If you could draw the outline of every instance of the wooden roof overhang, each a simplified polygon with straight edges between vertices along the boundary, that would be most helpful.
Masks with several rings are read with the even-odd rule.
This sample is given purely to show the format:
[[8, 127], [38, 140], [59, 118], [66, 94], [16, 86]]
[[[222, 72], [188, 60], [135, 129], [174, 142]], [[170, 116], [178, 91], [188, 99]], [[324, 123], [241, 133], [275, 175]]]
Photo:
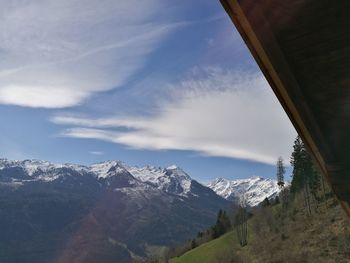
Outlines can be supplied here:
[[327, 179], [348, 215], [350, 216], [350, 0], [220, 0], [251, 52], [293, 124], [317, 162], [321, 171]]

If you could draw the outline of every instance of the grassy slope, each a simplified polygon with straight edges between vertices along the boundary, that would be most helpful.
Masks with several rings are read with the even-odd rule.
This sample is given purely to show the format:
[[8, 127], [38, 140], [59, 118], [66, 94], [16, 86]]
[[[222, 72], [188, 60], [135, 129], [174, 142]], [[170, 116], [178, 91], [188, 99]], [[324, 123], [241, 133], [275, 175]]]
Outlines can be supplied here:
[[170, 260], [170, 263], [205, 263], [218, 262], [218, 255], [225, 254], [233, 249], [234, 244], [233, 240], [235, 239], [233, 231], [226, 234], [219, 238], [204, 244], [186, 253], [181, 257]]
[[[229, 262], [233, 259], [238, 257], [245, 262], [251, 262], [249, 254], [249, 246], [242, 248], [239, 246], [236, 233], [235, 231], [230, 231], [232, 232], [227, 233], [219, 238], [211, 241], [200, 246], [194, 249], [189, 251], [180, 257], [171, 259], [169, 263], [218, 263]], [[253, 240], [253, 236], [249, 236], [249, 240]]]
[[[259, 235], [256, 236], [256, 241], [251, 235], [248, 239], [249, 245], [243, 248], [239, 246], [235, 232], [230, 232], [219, 238], [204, 244], [186, 253], [180, 257], [172, 259], [169, 263], [223, 263], [236, 262], [320, 262], [330, 263], [331, 262], [350, 262], [350, 227], [349, 220], [345, 218], [340, 206], [326, 205], [324, 203], [317, 213], [310, 217], [306, 217], [301, 210], [294, 215], [288, 216], [283, 220], [279, 219], [274, 219], [276, 212], [280, 207], [275, 207], [270, 210], [273, 217], [266, 219], [264, 215], [259, 215], [254, 219], [259, 221], [265, 227], [268, 219], [273, 230], [261, 229]], [[256, 221], [250, 220], [249, 234], [256, 226]]]

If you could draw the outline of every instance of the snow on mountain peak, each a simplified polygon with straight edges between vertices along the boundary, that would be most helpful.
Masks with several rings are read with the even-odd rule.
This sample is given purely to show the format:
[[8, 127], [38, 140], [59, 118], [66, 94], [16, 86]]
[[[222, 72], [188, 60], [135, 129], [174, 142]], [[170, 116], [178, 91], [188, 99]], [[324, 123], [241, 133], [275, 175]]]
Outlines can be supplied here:
[[127, 169], [133, 176], [143, 182], [145, 182], [157, 187], [157, 188], [167, 192], [176, 194], [181, 195], [186, 195], [190, 192], [191, 188], [191, 182], [192, 180], [190, 176], [188, 175], [176, 165], [172, 165], [164, 169], [151, 166], [141, 167], [142, 168], [137, 167], [133, 167], [129, 166]]
[[106, 177], [120, 173], [127, 172], [127, 170], [124, 166], [124, 165], [121, 161], [117, 161], [116, 160], [112, 161], [107, 161], [90, 165], [89, 167], [89, 171], [93, 172], [99, 178], [106, 178]]
[[222, 178], [218, 178], [206, 185], [218, 194], [226, 199], [238, 202], [243, 195], [246, 200], [247, 205], [252, 207], [257, 205], [261, 203], [265, 198], [273, 198], [279, 194], [280, 190], [277, 184], [276, 180], [262, 178], [262, 177], [255, 176], [251, 178], [245, 179], [229, 180]]
[[33, 176], [36, 172], [47, 172], [58, 167], [62, 167], [62, 165], [60, 164], [54, 164], [47, 161], [38, 160], [36, 159], [19, 161], [21, 160], [15, 160], [1, 159], [0, 162], [0, 170], [6, 168], [10, 168], [19, 167], [23, 169], [29, 176]]
[[[166, 168], [151, 166], [140, 167], [134, 166], [130, 166], [120, 161], [114, 160], [97, 163], [89, 166], [70, 164], [54, 164], [47, 161], [35, 160], [13, 161], [5, 159], [0, 159], [0, 170], [7, 168], [19, 168], [23, 170], [27, 177], [25, 180], [34, 180], [51, 181], [70, 173], [66, 171], [62, 171], [62, 169], [69, 169], [73, 171], [78, 175], [83, 175], [87, 173], [95, 175], [98, 178], [107, 178], [124, 174], [131, 176], [140, 181], [156, 187], [161, 190], [178, 195], [187, 195], [191, 190], [192, 178], [176, 165], [172, 165]], [[14, 179], [17, 180], [24, 180], [22, 179]]]

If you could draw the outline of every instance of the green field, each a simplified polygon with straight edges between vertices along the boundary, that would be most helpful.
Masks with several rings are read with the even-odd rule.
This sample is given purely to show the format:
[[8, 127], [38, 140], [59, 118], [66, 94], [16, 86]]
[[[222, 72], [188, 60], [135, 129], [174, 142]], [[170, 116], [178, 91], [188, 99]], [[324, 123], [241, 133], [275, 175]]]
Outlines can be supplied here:
[[189, 251], [180, 257], [171, 259], [169, 263], [220, 263], [231, 262], [241, 262], [243, 258], [247, 260], [248, 250], [248, 246], [244, 248], [241, 248], [238, 243], [235, 231], [232, 231], [219, 238], [211, 241], [200, 246], [194, 249]]
[[251, 220], [248, 220], [248, 245], [244, 247], [240, 247], [236, 232], [237, 231], [231, 231], [218, 238], [211, 241], [203, 244], [194, 249], [191, 250], [179, 257], [170, 259], [170, 263], [213, 263], [250, 262], [254, 262], [250, 256], [249, 250], [251, 249], [251, 243], [254, 242], [254, 235], [252, 235], [252, 224]]

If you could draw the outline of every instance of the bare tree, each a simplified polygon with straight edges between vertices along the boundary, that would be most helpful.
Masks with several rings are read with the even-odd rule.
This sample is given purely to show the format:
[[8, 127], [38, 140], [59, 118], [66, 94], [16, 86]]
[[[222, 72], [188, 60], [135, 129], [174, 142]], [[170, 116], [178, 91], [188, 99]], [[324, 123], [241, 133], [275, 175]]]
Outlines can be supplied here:
[[311, 215], [312, 214], [311, 207], [310, 192], [309, 185], [307, 181], [307, 177], [304, 175], [303, 177], [304, 181], [304, 185], [303, 189], [304, 197], [305, 206], [307, 209], [308, 215]]
[[242, 196], [239, 205], [238, 210], [235, 216], [234, 223], [234, 224], [239, 242], [242, 247], [247, 245], [248, 241], [247, 238], [248, 234], [247, 221], [248, 220], [246, 199], [245, 196]]

